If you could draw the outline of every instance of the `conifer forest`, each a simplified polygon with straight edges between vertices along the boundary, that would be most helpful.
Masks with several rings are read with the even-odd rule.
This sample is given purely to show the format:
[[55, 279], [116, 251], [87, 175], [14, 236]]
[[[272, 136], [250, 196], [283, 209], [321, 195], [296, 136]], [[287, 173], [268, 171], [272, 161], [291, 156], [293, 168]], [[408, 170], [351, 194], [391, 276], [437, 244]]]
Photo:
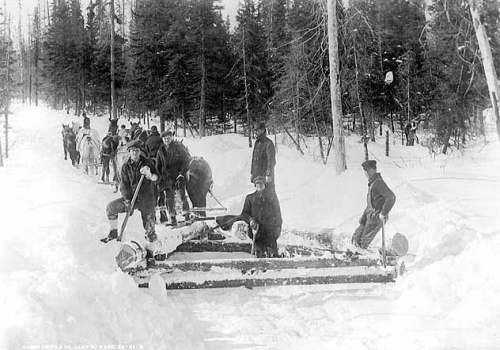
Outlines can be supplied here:
[[[333, 143], [329, 45], [327, 0], [239, 0], [235, 24], [224, 17], [218, 0], [93, 0], [40, 0], [37, 7], [29, 15], [29, 25], [22, 27], [4, 10], [6, 5], [0, 3], [0, 111], [7, 114], [11, 98], [35, 105], [42, 103], [75, 115], [85, 112], [110, 118], [140, 118], [146, 127], [152, 117], [160, 117], [163, 125], [167, 123], [197, 137], [230, 132], [247, 133], [248, 125], [265, 120], [271, 132], [284, 132], [299, 150], [303, 147], [302, 137], [317, 136], [325, 158]], [[413, 120], [429, 132], [428, 143], [444, 152], [465, 146], [469, 140], [484, 133], [484, 110], [491, 107], [495, 97], [488, 88], [488, 70], [474, 23], [473, 8], [479, 15], [477, 20], [486, 31], [493, 67], [500, 67], [499, 1], [495, 0], [337, 0], [334, 33], [337, 39], [336, 56], [340, 102], [340, 118], [344, 133], [357, 134], [368, 144], [385, 128], [403, 137], [405, 126]]]

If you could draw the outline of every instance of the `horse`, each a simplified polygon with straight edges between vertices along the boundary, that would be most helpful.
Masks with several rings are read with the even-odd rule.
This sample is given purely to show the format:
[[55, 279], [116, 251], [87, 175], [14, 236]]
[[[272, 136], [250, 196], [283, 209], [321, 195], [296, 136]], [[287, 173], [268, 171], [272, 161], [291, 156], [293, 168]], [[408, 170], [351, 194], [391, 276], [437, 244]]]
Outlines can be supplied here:
[[77, 135], [81, 128], [81, 126], [79, 122], [74, 122], [73, 120], [72, 125], [72, 129], [75, 134], [76, 135]]
[[110, 168], [110, 160], [112, 164], [114, 176], [113, 181], [116, 182], [117, 180], [117, 168], [115, 155], [117, 151], [119, 144], [119, 135], [113, 135], [109, 132], [107, 136], [103, 139], [102, 143], [101, 152], [101, 158], [103, 166], [102, 172], [102, 176], [101, 180], [104, 182], [109, 182]]
[[70, 131], [72, 129], [69, 127], [69, 123], [68, 125], [64, 124], [62, 124], [63, 130], [61, 131], [63, 144], [64, 158], [64, 160], [67, 160], [68, 151], [66, 143], [66, 137]]
[[77, 166], [79, 162], [79, 154], [76, 147], [76, 136], [72, 129], [70, 128], [68, 134], [67, 132], [64, 138], [65, 150], [69, 153], [71, 161], [73, 166]]
[[98, 174], [97, 164], [99, 160], [99, 149], [98, 144], [88, 135], [84, 137], [81, 143], [80, 152], [85, 174], [89, 174], [89, 169], [93, 166], [95, 170], [95, 175], [99, 175]]
[[[206, 207], [206, 197], [208, 192], [210, 192], [213, 185], [212, 172], [210, 165], [203, 157], [191, 157], [186, 175], [186, 188], [188, 195], [193, 207], [201, 208]], [[205, 211], [201, 211], [197, 213], [202, 216], [206, 215]]]
[[98, 134], [96, 130], [90, 129], [81, 129], [77, 136], [77, 150], [79, 151], [81, 160], [84, 166], [85, 175], [89, 173], [89, 167], [94, 166], [96, 175], [98, 174], [97, 165], [99, 159], [100, 147], [99, 141], [100, 139]]

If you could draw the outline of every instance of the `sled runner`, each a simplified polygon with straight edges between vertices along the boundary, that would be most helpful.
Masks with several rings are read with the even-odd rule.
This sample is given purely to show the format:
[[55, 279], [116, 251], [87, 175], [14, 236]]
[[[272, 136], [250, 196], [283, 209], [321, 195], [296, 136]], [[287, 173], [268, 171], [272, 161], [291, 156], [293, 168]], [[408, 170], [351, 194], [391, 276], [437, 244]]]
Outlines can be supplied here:
[[[151, 257], [147, 258], [146, 249], [136, 242], [124, 244], [117, 260], [123, 271], [131, 275], [140, 287], [148, 287], [149, 280], [154, 275], [160, 275], [165, 282], [166, 289], [191, 289], [214, 288], [248, 287], [324, 284], [347, 283], [383, 283], [394, 282], [396, 278], [403, 270], [397, 256], [388, 254], [384, 268], [381, 257], [378, 253], [367, 256], [348, 254], [342, 251], [337, 251], [327, 248], [292, 245], [280, 245], [280, 258], [256, 258], [250, 254], [252, 243], [240, 241], [214, 234], [214, 226], [210, 227], [205, 221], [199, 220], [183, 227], [170, 229], [170, 233], [176, 237], [179, 243], [174, 251], [166, 252], [157, 247], [155, 256], [160, 257], [162, 261], [155, 260]], [[177, 254], [196, 256], [195, 260], [174, 260]], [[168, 245], [159, 238], [159, 245]], [[219, 258], [211, 258], [216, 252]], [[204, 253], [211, 257], [205, 259]]]

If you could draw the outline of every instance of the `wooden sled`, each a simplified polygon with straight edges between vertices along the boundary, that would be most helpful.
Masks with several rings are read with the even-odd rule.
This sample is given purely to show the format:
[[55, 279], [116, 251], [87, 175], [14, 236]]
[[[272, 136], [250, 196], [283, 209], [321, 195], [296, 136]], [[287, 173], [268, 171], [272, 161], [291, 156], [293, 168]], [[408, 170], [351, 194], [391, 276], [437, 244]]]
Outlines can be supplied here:
[[397, 259], [393, 257], [389, 259], [386, 268], [382, 267], [381, 260], [377, 257], [366, 257], [346, 258], [343, 253], [326, 249], [291, 245], [282, 247], [289, 257], [275, 258], [264, 258], [258, 259], [250, 255], [251, 243], [198, 240], [192, 240], [179, 245], [175, 252], [188, 254], [204, 252], [241, 252], [248, 253], [248, 257], [224, 259], [204, 259], [187, 261], [179, 260], [172, 260], [158, 261], [153, 265], [124, 270], [132, 275], [139, 287], [147, 288], [151, 276], [159, 274], [165, 281], [166, 289], [194, 289], [244, 287], [249, 288], [271, 286], [354, 283], [383, 283], [394, 282], [400, 270]]

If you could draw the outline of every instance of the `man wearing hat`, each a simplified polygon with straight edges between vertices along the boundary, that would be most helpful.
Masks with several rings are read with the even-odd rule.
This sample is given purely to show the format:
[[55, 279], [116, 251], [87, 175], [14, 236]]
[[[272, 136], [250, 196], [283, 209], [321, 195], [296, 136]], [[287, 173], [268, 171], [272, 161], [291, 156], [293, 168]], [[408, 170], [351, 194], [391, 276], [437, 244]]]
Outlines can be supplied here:
[[253, 231], [256, 235], [255, 240], [255, 252], [258, 257], [277, 257], [278, 253], [277, 244], [277, 240], [281, 233], [282, 219], [280, 207], [278, 199], [274, 191], [264, 191], [267, 184], [265, 177], [259, 175], [253, 179], [256, 189], [256, 191], [246, 196], [243, 209], [240, 217], [250, 225], [249, 235], [253, 240]]
[[355, 231], [352, 238], [352, 243], [357, 247], [363, 249], [367, 249], [384, 223], [388, 220], [388, 214], [395, 203], [396, 197], [394, 193], [389, 188], [382, 178], [380, 173], [377, 172], [376, 160], [367, 160], [361, 164], [368, 180], [368, 184], [367, 205], [359, 221], [360, 226]]
[[[187, 211], [189, 208], [185, 192], [185, 183], [184, 178], [189, 166], [190, 158], [186, 148], [179, 142], [173, 140], [174, 135], [172, 131], [164, 131], [161, 135], [163, 143], [159, 148], [156, 157], [156, 166], [160, 175], [159, 186], [160, 188], [159, 205], [166, 205], [170, 218], [170, 222], [173, 226], [177, 225], [175, 205], [175, 194], [174, 190], [177, 190], [183, 203], [183, 210]], [[167, 222], [165, 210], [160, 210], [160, 222]]]
[[275, 191], [274, 174], [274, 168], [276, 163], [275, 156], [275, 148], [273, 143], [266, 135], [266, 124], [261, 122], [254, 127], [254, 131], [256, 136], [253, 152], [251, 170], [251, 181], [254, 182], [255, 177], [262, 176], [265, 180], [267, 189], [274, 192]]
[[154, 183], [159, 180], [159, 175], [155, 167], [151, 161], [141, 154], [142, 142], [138, 140], [134, 140], [129, 143], [128, 150], [130, 157], [126, 163], [122, 166], [121, 173], [121, 180], [120, 184], [121, 198], [111, 201], [107, 206], [106, 211], [110, 226], [110, 231], [107, 237], [101, 240], [105, 243], [118, 237], [118, 214], [130, 211], [131, 202], [140, 180], [141, 176], [144, 175], [144, 179], [139, 190], [133, 209], [138, 209], [141, 213], [143, 226], [146, 231], [146, 237], [150, 242], [154, 242], [157, 238], [155, 231], [155, 208], [156, 204], [154, 192]]

